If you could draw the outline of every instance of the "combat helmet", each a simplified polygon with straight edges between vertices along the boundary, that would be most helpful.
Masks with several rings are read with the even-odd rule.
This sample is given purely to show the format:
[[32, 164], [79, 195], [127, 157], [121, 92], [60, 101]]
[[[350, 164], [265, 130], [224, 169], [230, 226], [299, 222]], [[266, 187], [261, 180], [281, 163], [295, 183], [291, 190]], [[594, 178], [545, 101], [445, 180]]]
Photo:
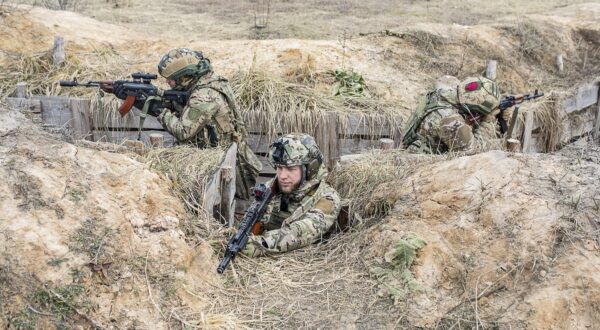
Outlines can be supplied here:
[[298, 133], [292, 133], [278, 139], [269, 147], [268, 160], [273, 167], [280, 166], [288, 166], [303, 165], [303, 180], [309, 180], [315, 177], [323, 163], [323, 156], [314, 138], [308, 134]]
[[499, 106], [500, 94], [497, 83], [484, 77], [469, 77], [461, 82], [458, 87], [457, 94], [458, 102], [462, 111], [469, 113], [478, 113], [486, 116]]
[[192, 77], [201, 76], [211, 71], [212, 70], [209, 59], [205, 58], [201, 51], [195, 51], [185, 48], [177, 48], [171, 50], [160, 59], [158, 66], [158, 73], [165, 78], [174, 80], [180, 86], [182, 76], [183, 77], [188, 76]]

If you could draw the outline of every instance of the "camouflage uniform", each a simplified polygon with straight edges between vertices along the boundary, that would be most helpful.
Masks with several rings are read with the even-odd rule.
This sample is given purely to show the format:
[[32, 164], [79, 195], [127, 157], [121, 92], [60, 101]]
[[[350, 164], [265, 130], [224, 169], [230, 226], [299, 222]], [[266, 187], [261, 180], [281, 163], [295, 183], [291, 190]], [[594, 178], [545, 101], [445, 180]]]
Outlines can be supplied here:
[[[214, 75], [210, 67], [201, 76], [192, 76], [191, 80], [183, 84], [182, 88], [190, 92], [189, 102], [184, 106], [174, 104], [175, 112], [165, 109], [157, 118], [164, 128], [173, 135], [179, 143], [191, 144], [201, 148], [221, 146], [228, 147], [233, 141], [237, 143], [236, 193], [240, 198], [248, 199], [250, 190], [255, 184], [262, 165], [246, 142], [247, 134], [236, 105], [232, 91], [226, 79], [222, 77]], [[171, 51], [175, 57], [177, 52]]]
[[[450, 151], [465, 151], [480, 150], [500, 146], [497, 134], [496, 120], [494, 111], [499, 105], [499, 94], [495, 83], [482, 77], [467, 79], [455, 88], [442, 88], [431, 92], [422, 98], [418, 107], [409, 120], [405, 129], [404, 144], [410, 150], [431, 153], [442, 153]], [[465, 117], [474, 116], [480, 117], [471, 124], [467, 123]]]
[[[310, 164], [310, 160], [303, 163], [303, 170], [307, 179], [295, 190], [289, 194], [277, 193], [268, 205], [266, 211], [261, 220], [266, 231], [260, 236], [251, 236], [246, 246], [242, 252], [249, 256], [258, 256], [270, 253], [284, 252], [304, 247], [319, 241], [332, 227], [336, 221], [341, 208], [341, 202], [338, 193], [329, 185], [325, 181], [327, 171], [322, 161], [322, 156], [316, 148], [321, 158], [318, 163]], [[293, 151], [294, 146], [291, 142], [287, 161], [279, 162], [273, 160], [273, 152], [269, 152], [269, 158], [274, 165], [285, 166], [299, 165], [292, 160], [302, 153], [306, 154], [306, 150]], [[291, 134], [283, 138], [298, 141], [304, 137], [310, 138], [309, 144], [315, 142], [309, 135]], [[273, 184], [278, 178], [274, 178], [267, 184]], [[296, 142], [295, 147], [301, 144]], [[304, 159], [311, 159], [311, 156]]]

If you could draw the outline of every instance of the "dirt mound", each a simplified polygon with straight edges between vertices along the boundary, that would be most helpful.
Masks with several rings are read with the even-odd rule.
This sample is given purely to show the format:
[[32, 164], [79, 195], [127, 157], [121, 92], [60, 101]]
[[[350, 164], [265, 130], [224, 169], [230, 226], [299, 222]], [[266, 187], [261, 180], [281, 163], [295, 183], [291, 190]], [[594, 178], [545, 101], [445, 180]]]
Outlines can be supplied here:
[[[388, 218], [370, 229], [364, 240], [374, 274], [380, 279], [380, 292], [391, 297], [413, 327], [474, 328], [477, 324], [485, 327], [546, 329], [553, 328], [585, 329], [599, 324], [600, 306], [600, 253], [599, 249], [600, 189], [597, 184], [600, 177], [600, 165], [597, 161], [600, 149], [590, 146], [585, 152], [569, 151], [569, 156], [512, 154], [496, 151], [439, 162], [425, 163], [411, 175], [379, 186], [373, 200], [386, 199], [393, 207]], [[410, 255], [407, 251], [417, 253], [409, 273], [404, 272], [403, 263]], [[426, 244], [418, 244], [422, 239]]]
[[[192, 246], [187, 245], [182, 229], [189, 217], [185, 212], [181, 201], [174, 197], [168, 180], [148, 170], [147, 166], [126, 155], [77, 147], [42, 132], [16, 111], [1, 109], [0, 114], [0, 203], [2, 211], [0, 218], [0, 308], [4, 325], [18, 328], [47, 327], [72, 327], [76, 324], [152, 328], [168, 326], [168, 317], [162, 317], [163, 309], [180, 316], [187, 313], [189, 295], [182, 290], [184, 286], [194, 289], [214, 279], [212, 249], [204, 243]], [[189, 303], [197, 307], [197, 299]]]

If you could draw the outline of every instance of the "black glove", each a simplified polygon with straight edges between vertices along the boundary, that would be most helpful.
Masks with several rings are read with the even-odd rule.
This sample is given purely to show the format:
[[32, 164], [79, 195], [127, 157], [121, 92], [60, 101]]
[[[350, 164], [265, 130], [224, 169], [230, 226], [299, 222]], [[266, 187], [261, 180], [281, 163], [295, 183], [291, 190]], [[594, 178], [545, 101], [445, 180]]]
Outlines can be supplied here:
[[123, 100], [127, 97], [126, 93], [126, 89], [124, 87], [123, 83], [117, 81], [113, 84], [113, 88], [112, 93], [118, 98]]
[[164, 109], [164, 107], [161, 101], [157, 100], [151, 100], [149, 106], [148, 110], [148, 114], [152, 116], [157, 117], [161, 114]]

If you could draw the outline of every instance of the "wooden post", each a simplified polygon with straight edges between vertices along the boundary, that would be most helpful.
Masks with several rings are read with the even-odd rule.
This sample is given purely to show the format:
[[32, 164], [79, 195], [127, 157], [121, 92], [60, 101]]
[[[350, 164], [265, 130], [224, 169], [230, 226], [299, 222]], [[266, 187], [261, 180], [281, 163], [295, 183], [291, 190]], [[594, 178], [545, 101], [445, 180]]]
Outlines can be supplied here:
[[519, 152], [520, 150], [520, 141], [517, 139], [507, 139], [506, 143], [507, 149], [510, 152]]
[[73, 125], [73, 136], [74, 140], [84, 139], [88, 140], [93, 141], [91, 117], [89, 112], [90, 104], [90, 100], [80, 99], [71, 99], [69, 102], [69, 107], [72, 115]]
[[383, 150], [388, 150], [393, 149], [394, 145], [394, 140], [387, 138], [380, 138], [379, 141], [380, 148]]
[[555, 58], [555, 61], [557, 68], [558, 73], [563, 73], [564, 67], [563, 61], [563, 57], [561, 54], [557, 54]]
[[597, 139], [599, 139], [600, 137], [600, 87], [599, 87], [597, 103], [597, 107], [595, 124], [593, 132], [593, 137]]
[[28, 98], [27, 83], [25, 82], [18, 82], [16, 86], [16, 97], [19, 98]]
[[533, 116], [533, 111], [529, 110], [526, 113], [525, 125], [524, 129], [523, 138], [523, 152], [526, 153], [531, 153], [532, 151], [531, 141], [532, 135], [534, 117]]
[[163, 148], [164, 146], [164, 137], [162, 134], [156, 133], [152, 133], [154, 134], [149, 134], [149, 140], [152, 148]]
[[225, 225], [232, 226], [235, 212], [235, 200], [234, 198], [236, 186], [236, 175], [235, 170], [236, 166], [237, 144], [233, 143], [226, 152], [218, 168], [212, 176], [204, 189], [202, 197], [202, 208], [206, 211], [208, 215], [213, 217]]
[[53, 64], [56, 66], [61, 65], [65, 60], [64, 39], [62, 36], [57, 35], [54, 39], [53, 54]]
[[491, 80], [496, 80], [496, 76], [497, 62], [496, 60], [488, 60], [487, 63], [486, 74], [486, 78], [490, 79]]

